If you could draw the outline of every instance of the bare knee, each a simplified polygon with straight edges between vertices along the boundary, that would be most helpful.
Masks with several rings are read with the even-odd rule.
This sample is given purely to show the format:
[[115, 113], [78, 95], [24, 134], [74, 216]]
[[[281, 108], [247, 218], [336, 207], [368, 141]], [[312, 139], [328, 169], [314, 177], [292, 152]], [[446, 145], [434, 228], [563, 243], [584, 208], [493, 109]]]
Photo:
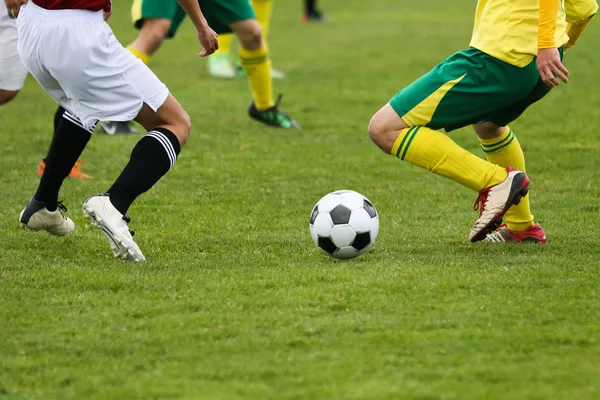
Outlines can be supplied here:
[[155, 111], [145, 103], [135, 120], [143, 126], [148, 132], [157, 127], [167, 128], [179, 139], [179, 141], [182, 148], [186, 143], [191, 131], [191, 121], [189, 116], [183, 108], [170, 93], [164, 103]]
[[171, 20], [165, 19], [145, 19], [138, 37], [132, 44], [136, 49], [146, 54], [151, 55], [159, 49], [168, 33], [171, 25]]
[[401, 131], [408, 127], [396, 113], [388, 103], [371, 118], [368, 128], [368, 133], [371, 140], [383, 151], [389, 155]]
[[181, 109], [181, 111], [175, 118], [175, 124], [178, 138], [182, 147], [188, 140], [192, 127], [191, 119], [185, 110]]
[[19, 92], [17, 89], [17, 91], [13, 91], [5, 90], [0, 89], [0, 105], [3, 105], [9, 102], [15, 98]]
[[478, 137], [484, 140], [489, 140], [497, 138], [501, 136], [506, 130], [507, 126], [500, 126], [491, 122], [486, 122], [478, 124], [474, 124], [473, 127]]
[[232, 29], [238, 38], [242, 47], [247, 50], [257, 50], [261, 47], [263, 43], [262, 32], [260, 25], [257, 20], [253, 19], [235, 23], [231, 25]]

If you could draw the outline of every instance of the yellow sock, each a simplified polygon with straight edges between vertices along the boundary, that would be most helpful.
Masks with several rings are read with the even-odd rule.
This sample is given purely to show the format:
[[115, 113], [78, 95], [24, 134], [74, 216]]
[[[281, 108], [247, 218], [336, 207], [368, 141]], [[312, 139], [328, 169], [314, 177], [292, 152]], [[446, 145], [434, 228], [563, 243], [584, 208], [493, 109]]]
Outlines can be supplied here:
[[[503, 167], [510, 166], [525, 172], [525, 160], [523, 152], [518, 140], [510, 128], [508, 126], [505, 131], [500, 137], [489, 140], [480, 139], [482, 145], [482, 149], [485, 154], [488, 161]], [[534, 218], [530, 211], [529, 196], [527, 195], [521, 199], [520, 203], [510, 208], [505, 215], [504, 219], [509, 229], [516, 231], [522, 231], [534, 225]]]
[[269, 33], [270, 23], [272, 12], [272, 0], [251, 0], [252, 6], [255, 12], [256, 17], [262, 29], [263, 34], [263, 38], [267, 38]]
[[243, 68], [246, 70], [251, 88], [254, 103], [259, 110], [263, 110], [272, 107], [275, 103], [273, 98], [271, 72], [271, 65], [266, 44], [263, 42], [262, 48], [255, 50], [247, 50], [240, 47], [240, 57]]
[[392, 149], [391, 154], [409, 163], [426, 169], [434, 173], [452, 180], [478, 192], [485, 188], [496, 185], [506, 180], [508, 174], [505, 169], [480, 158], [460, 147], [446, 135], [428, 128], [420, 126], [415, 126], [401, 131]]
[[130, 45], [127, 48], [134, 56], [141, 60], [144, 64], [148, 64], [149, 61], [151, 57], [150, 55], [136, 49]]
[[233, 39], [234, 35], [232, 33], [228, 33], [226, 34], [222, 34], [218, 35], [218, 37], [219, 49], [213, 54], [220, 55], [229, 55], [231, 50], [231, 46]]

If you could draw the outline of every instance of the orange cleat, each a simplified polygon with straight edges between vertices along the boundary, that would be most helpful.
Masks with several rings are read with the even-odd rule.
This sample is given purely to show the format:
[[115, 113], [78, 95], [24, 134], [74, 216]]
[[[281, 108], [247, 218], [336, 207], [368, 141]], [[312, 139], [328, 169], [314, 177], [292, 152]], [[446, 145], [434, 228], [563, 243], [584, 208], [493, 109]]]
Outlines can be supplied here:
[[[90, 179], [94, 177], [81, 171], [81, 167], [83, 163], [82, 159], [78, 159], [70, 172], [68, 176], [69, 178]], [[46, 165], [46, 161], [42, 158], [39, 163], [37, 169], [37, 175], [40, 176], [42, 175], [45, 169]]]

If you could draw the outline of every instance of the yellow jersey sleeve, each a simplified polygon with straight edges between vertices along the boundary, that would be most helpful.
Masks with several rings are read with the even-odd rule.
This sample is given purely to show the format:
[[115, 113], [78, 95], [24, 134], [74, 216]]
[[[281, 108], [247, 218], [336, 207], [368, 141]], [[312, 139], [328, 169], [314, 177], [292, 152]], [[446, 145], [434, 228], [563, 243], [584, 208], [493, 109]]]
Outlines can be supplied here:
[[598, 5], [596, 0], [565, 0], [564, 4], [565, 8], [566, 15], [566, 19], [568, 23], [576, 25], [583, 23], [589, 19], [597, 13], [598, 9]]
[[556, 38], [558, 15], [560, 8], [560, 0], [539, 0], [539, 12], [538, 35], [538, 49], [556, 48]]
[[591, 21], [592, 17], [598, 12], [598, 5], [595, 0], [565, 0], [566, 20], [569, 24], [567, 28], [567, 33], [569, 38], [568, 42], [565, 46], [565, 51], [572, 47], [573, 47], [579, 38], [584, 32]]

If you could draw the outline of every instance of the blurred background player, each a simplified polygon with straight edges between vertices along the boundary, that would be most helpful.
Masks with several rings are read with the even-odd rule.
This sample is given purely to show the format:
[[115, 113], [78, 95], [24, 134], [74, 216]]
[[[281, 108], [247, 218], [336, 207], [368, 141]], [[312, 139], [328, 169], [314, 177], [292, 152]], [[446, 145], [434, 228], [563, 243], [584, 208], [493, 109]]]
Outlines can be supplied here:
[[[213, 55], [208, 58], [207, 67], [209, 74], [215, 77], [220, 78], [229, 79], [238, 76], [247, 76], [245, 69], [240, 65], [236, 65], [236, 61], [232, 56], [231, 51], [231, 47], [234, 36], [232, 33], [219, 34], [219, 50]], [[274, 0], [251, 0], [251, 4], [254, 10], [256, 18], [262, 29], [263, 40], [267, 40], [269, 34], [273, 3]], [[285, 73], [271, 68], [271, 77], [274, 79], [283, 79]]]
[[[66, 110], [60, 119], [48, 153], [46, 166], [36, 192], [18, 217], [21, 226], [34, 230], [44, 230], [55, 236], [69, 235], [75, 228], [73, 221], [62, 214], [66, 209], [58, 200], [59, 191], [72, 166], [86, 146], [99, 119], [127, 121], [135, 118], [148, 132], [133, 148], [128, 163], [106, 193], [95, 195], [87, 199], [83, 205], [84, 214], [94, 226], [104, 233], [115, 257], [132, 261], [144, 261], [145, 258], [128, 228], [129, 218], [124, 216], [136, 198], [150, 189], [174, 166], [181, 149], [185, 144], [192, 128], [189, 116], [165, 86], [146, 65], [136, 58], [117, 41], [105, 19], [111, 11], [111, 0], [30, 0], [21, 10], [13, 4], [15, 0], [7, 0], [7, 8], [17, 20], [19, 53], [24, 65], [51, 97]], [[217, 34], [208, 27], [195, 0], [178, 0], [193, 21], [199, 41], [205, 49], [199, 55], [209, 55], [218, 48]]]
[[304, 13], [302, 17], [303, 22], [324, 22], [325, 20], [323, 15], [316, 7], [317, 0], [304, 0]]
[[[568, 82], [568, 70], [562, 65], [560, 47], [568, 42], [565, 26], [560, 27], [565, 15], [559, 0], [540, 0], [536, 8], [527, 0], [511, 0], [512, 13], [504, 12], [505, 0], [479, 0], [476, 9], [474, 29], [469, 49], [456, 53], [401, 91], [374, 115], [369, 125], [369, 136], [386, 153], [450, 179], [480, 193], [474, 207], [480, 214], [469, 235], [471, 242], [484, 240], [498, 228], [506, 212], [515, 205], [525, 201], [530, 182], [525, 172], [514, 167], [524, 168], [523, 153], [508, 125], [522, 114], [527, 107], [540, 99], [561, 80]], [[480, 138], [489, 161], [485, 161], [462, 148], [438, 130], [444, 128], [447, 132], [472, 124]], [[529, 234], [522, 235], [518, 241], [546, 242], [546, 235], [538, 224]], [[500, 152], [512, 145], [510, 155]], [[497, 29], [498, 26], [512, 26], [511, 30]], [[533, 216], [530, 221], [520, 227], [533, 226]]]
[[[8, 9], [4, 0], [0, 0], [0, 106], [9, 102], [16, 97], [23, 86], [28, 72], [22, 62], [17, 49], [18, 40], [16, 20], [8, 15]], [[69, 173], [69, 177], [74, 178], [91, 178], [91, 176], [84, 173], [81, 170], [82, 161], [79, 159]], [[54, 132], [56, 129], [57, 123], [65, 110], [59, 106], [55, 114], [54, 121]], [[41, 177], [45, 167], [45, 158], [42, 158], [38, 164], [37, 173]], [[10, 0], [12, 7], [19, 7], [27, 2], [27, 0]]]
[[[242, 66], [246, 70], [252, 93], [252, 101], [248, 109], [248, 113], [251, 118], [270, 126], [281, 128], [299, 128], [298, 124], [291, 118], [280, 110], [273, 96], [271, 69], [271, 65], [266, 44], [262, 35], [262, 30], [251, 6], [249, 0], [199, 0], [199, 4], [211, 28], [219, 34], [234, 33], [240, 42], [240, 58]], [[186, 15], [175, 0], [134, 0], [132, 8], [132, 16], [135, 27], [140, 30], [138, 37], [127, 48], [144, 63], [148, 63], [152, 55], [160, 48], [164, 39], [173, 38]]]

